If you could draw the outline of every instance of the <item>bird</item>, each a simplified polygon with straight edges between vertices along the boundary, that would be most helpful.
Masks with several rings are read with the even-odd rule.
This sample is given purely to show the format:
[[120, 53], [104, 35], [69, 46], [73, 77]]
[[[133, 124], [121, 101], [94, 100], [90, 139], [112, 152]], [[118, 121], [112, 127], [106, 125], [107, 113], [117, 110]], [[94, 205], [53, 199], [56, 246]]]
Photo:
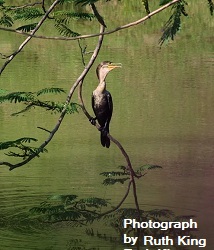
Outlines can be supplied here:
[[102, 61], [98, 66], [96, 70], [97, 78], [98, 76], [99, 83], [96, 89], [93, 91], [92, 96], [92, 106], [95, 116], [95, 118], [93, 118], [93, 121], [97, 120], [100, 126], [100, 138], [102, 146], [108, 148], [110, 147], [110, 140], [107, 135], [109, 132], [109, 126], [111, 119], [113, 110], [113, 106], [112, 97], [109, 91], [107, 91], [106, 86], [106, 78], [109, 72], [114, 69], [116, 68], [120, 68], [122, 67], [121, 63], [113, 63], [109, 61]]

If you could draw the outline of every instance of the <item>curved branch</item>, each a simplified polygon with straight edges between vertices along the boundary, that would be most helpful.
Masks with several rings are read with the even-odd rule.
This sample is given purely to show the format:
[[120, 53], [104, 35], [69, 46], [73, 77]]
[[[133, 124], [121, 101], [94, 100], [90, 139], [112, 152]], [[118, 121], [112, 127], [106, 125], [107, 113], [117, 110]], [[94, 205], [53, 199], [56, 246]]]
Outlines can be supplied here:
[[[67, 97], [64, 107], [63, 111], [62, 111], [57, 123], [54, 128], [50, 133], [49, 136], [44, 143], [41, 144], [37, 153], [35, 153], [30, 156], [25, 160], [17, 164], [13, 164], [6, 162], [0, 162], [0, 165], [5, 165], [10, 167], [9, 170], [12, 170], [19, 167], [24, 165], [33, 159], [37, 156], [38, 156], [41, 151], [47, 146], [52, 139], [59, 128], [66, 113], [66, 107], [69, 103], [74, 92], [77, 87], [83, 80], [86, 75], [93, 64], [97, 56], [102, 45], [103, 37], [105, 36], [101, 35], [100, 34], [97, 45], [87, 65], [81, 74], [71, 88]], [[101, 26], [100, 31], [100, 33], [104, 32], [105, 27], [103, 26]]]
[[29, 36], [40, 39], [55, 40], [62, 40], [66, 41], [82, 39], [84, 38], [85, 39], [95, 37], [102, 35], [108, 35], [119, 31], [125, 29], [138, 25], [144, 22], [165, 9], [178, 2], [182, 0], [174, 0], [165, 5], [152, 12], [146, 16], [136, 21], [118, 27], [112, 30], [100, 33], [94, 34], [90, 34], [73, 37], [56, 37], [38, 36], [34, 35], [24, 32], [8, 28], [0, 27], [0, 30], [2, 30], [17, 33], [25, 36]]
[[118, 205], [112, 209], [108, 211], [98, 215], [100, 216], [98, 217], [101, 217], [110, 213], [111, 213], [115, 211], [119, 208], [120, 208], [120, 207], [126, 199], [129, 193], [132, 182], [133, 181], [129, 181], [129, 183], [127, 189], [127, 190], [124, 196]]
[[33, 36], [41, 26], [43, 23], [48, 17], [48, 16], [50, 13], [60, 1], [61, 0], [55, 0], [53, 4], [50, 7], [42, 18], [36, 26], [34, 30], [29, 34], [28, 33], [28, 37], [19, 47], [7, 60], [3, 65], [1, 69], [0, 70], [0, 75], [1, 75], [3, 71], [9, 63], [13, 60], [16, 55], [22, 51], [22, 50], [31, 39]]

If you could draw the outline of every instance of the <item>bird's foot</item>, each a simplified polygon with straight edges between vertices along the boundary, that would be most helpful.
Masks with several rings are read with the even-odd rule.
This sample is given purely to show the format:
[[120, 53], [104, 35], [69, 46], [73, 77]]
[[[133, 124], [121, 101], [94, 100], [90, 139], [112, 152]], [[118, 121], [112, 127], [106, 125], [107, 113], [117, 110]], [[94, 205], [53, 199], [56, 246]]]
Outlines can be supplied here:
[[91, 124], [95, 126], [96, 124], [96, 118], [91, 117], [89, 120]]

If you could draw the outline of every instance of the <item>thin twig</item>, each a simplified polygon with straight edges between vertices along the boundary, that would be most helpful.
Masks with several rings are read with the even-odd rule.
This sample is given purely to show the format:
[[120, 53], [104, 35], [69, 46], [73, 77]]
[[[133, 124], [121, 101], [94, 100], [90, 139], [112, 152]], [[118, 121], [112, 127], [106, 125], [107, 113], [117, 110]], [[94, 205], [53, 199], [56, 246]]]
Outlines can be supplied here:
[[178, 2], [182, 0], [174, 0], [152, 12], [146, 16], [136, 21], [118, 27], [112, 30], [100, 33], [94, 34], [90, 34], [73, 37], [56, 37], [38, 36], [33, 34], [33, 35], [26, 32], [24, 32], [8, 28], [2, 27], [0, 27], [0, 31], [1, 30], [12, 32], [16, 32], [15, 33], [27, 36], [31, 36], [35, 38], [41, 39], [54, 40], [61, 40], [68, 41], [81, 39], [85, 38], [85, 39], [102, 35], [108, 35], [119, 31], [125, 29], [138, 25], [144, 22], [165, 9]]
[[31, 3], [20, 6], [10, 7], [9, 8], [7, 7], [8, 10], [12, 10], [21, 9], [34, 6], [37, 5], [39, 5], [43, 3], [41, 2], [34, 2], [36, 3]]
[[76, 40], [78, 41], [78, 43], [81, 53], [82, 62], [85, 68], [86, 63], [85, 65], [84, 54], [85, 48], [83, 49], [80, 43], [80, 39]]
[[19, 54], [26, 45], [31, 39], [32, 37], [41, 26], [46, 19], [47, 18], [48, 18], [49, 13], [52, 11], [59, 2], [61, 0], [55, 0], [53, 4], [52, 4], [48, 10], [39, 22], [29, 35], [28, 37], [19, 47], [8, 59], [3, 65], [1, 69], [0, 70], [0, 75], [1, 75], [3, 71], [6, 67], [14, 58], [17, 54]]
[[45, 14], [47, 12], [45, 6], [45, 0], [42, 0], [42, 8]]
[[49, 133], [51, 133], [51, 131], [47, 129], [43, 128], [39, 126], [37, 128], [45, 131]]

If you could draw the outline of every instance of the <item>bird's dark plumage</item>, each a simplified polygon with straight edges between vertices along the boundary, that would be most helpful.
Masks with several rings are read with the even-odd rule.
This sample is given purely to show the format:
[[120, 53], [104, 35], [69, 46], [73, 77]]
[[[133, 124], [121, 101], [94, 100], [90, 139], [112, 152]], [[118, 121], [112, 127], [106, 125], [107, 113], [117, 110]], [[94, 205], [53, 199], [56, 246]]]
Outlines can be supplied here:
[[121, 67], [121, 65], [117, 65], [112, 63], [108, 61], [105, 61], [98, 65], [96, 72], [99, 80], [99, 83], [97, 87], [93, 92], [92, 97], [92, 107], [94, 111], [96, 118], [98, 122], [101, 127], [100, 132], [101, 130], [101, 143], [103, 147], [105, 147], [109, 148], [110, 144], [110, 140], [107, 135], [108, 132], [109, 134], [109, 124], [111, 120], [113, 109], [113, 105], [112, 98], [110, 92], [106, 90], [106, 84], [105, 79], [108, 73], [113, 69], [119, 67]]

